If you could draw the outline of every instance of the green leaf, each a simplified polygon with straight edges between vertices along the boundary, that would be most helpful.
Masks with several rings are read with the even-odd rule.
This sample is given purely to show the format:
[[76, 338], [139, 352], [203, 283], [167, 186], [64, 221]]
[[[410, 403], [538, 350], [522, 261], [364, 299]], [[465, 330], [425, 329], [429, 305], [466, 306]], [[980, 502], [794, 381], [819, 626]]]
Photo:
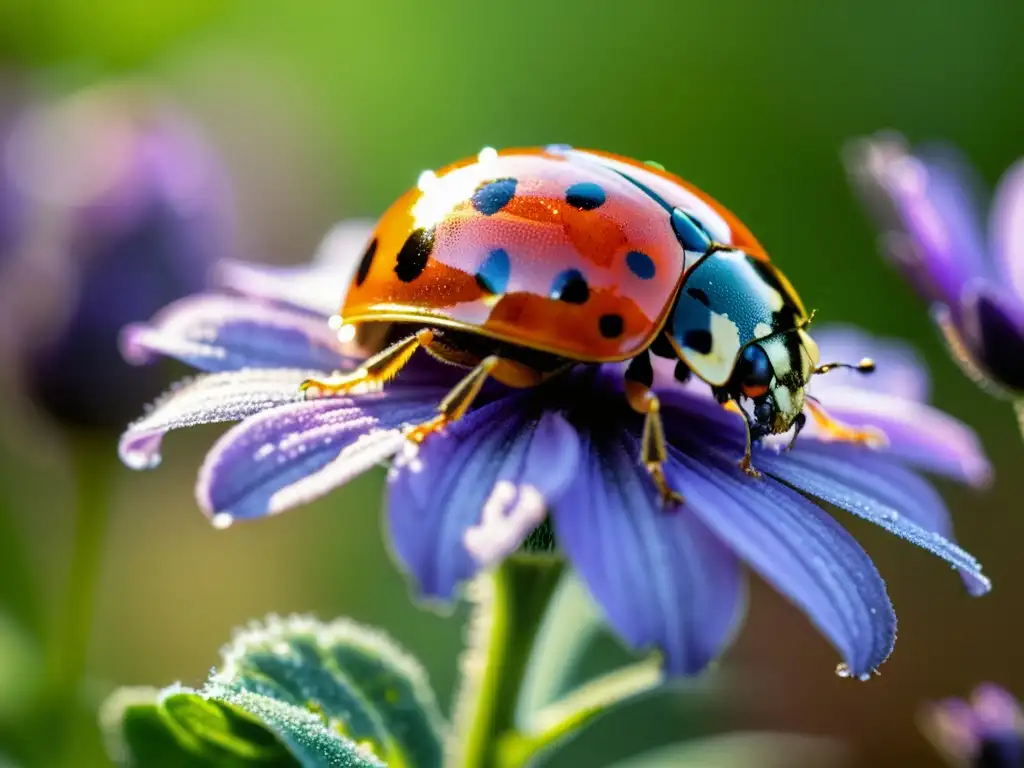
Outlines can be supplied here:
[[433, 768], [442, 764], [444, 722], [422, 666], [384, 633], [343, 619], [325, 625], [307, 617], [271, 618], [240, 633], [225, 653], [225, 668], [219, 677], [239, 683], [243, 688], [316, 711], [356, 742], [367, 742], [390, 766]]
[[108, 700], [100, 717], [108, 738], [108, 751], [114, 762], [127, 768], [253, 768], [260, 766], [279, 768], [378, 768], [384, 764], [354, 743], [328, 727], [321, 718], [303, 709], [243, 690], [212, 683], [200, 691], [177, 687], [159, 691], [152, 689], [123, 689]]
[[246, 766], [364, 768], [387, 765], [391, 768], [440, 768], [445, 725], [422, 667], [383, 633], [343, 619], [324, 625], [309, 617], [271, 618], [237, 632], [233, 641], [223, 652], [223, 666], [200, 691], [179, 687], [164, 689], [123, 689], [110, 698], [101, 715], [110, 755], [118, 765], [151, 768], [226, 766], [236, 768]]

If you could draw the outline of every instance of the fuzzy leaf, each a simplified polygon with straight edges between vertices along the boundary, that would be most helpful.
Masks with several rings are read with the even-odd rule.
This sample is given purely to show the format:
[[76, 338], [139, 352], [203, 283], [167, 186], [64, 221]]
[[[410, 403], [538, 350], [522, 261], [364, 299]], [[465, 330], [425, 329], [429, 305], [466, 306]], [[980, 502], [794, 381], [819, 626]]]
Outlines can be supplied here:
[[175, 686], [158, 692], [154, 689], [125, 689], [116, 693], [106, 704], [101, 718], [109, 738], [108, 750], [117, 765], [147, 768], [242, 766], [365, 768], [388, 765], [392, 768], [440, 768], [444, 723], [421, 666], [383, 633], [343, 619], [325, 625], [305, 617], [271, 618], [240, 631], [223, 653], [223, 666], [200, 691]]
[[332, 729], [318, 716], [302, 709], [243, 690], [214, 683], [199, 691], [174, 686], [161, 692], [153, 689], [125, 689], [116, 693], [107, 703], [101, 716], [108, 738], [108, 751], [117, 765], [135, 768], [259, 768], [379, 768], [383, 763]]
[[274, 618], [238, 634], [225, 653], [225, 668], [220, 678], [235, 681], [248, 690], [319, 712], [356, 742], [367, 742], [388, 764], [433, 768], [441, 765], [444, 723], [422, 667], [383, 633], [343, 619], [325, 625], [308, 618], [294, 617], [285, 620]]

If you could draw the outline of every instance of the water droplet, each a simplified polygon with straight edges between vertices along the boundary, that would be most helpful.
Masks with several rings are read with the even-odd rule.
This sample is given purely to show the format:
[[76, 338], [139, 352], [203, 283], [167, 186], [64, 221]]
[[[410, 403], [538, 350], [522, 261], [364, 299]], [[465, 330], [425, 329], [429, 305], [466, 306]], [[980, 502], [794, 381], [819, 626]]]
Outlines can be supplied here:
[[478, 162], [483, 163], [489, 163], [497, 160], [498, 156], [497, 150], [492, 147], [485, 147], [478, 153]]
[[131, 450], [122, 453], [121, 458], [125, 465], [134, 470], [144, 470], [157, 468], [161, 461], [161, 455], [157, 452], [151, 452], [140, 450]]
[[865, 682], [869, 680], [871, 676], [869, 673], [862, 673], [858, 678], [860, 681]]
[[341, 316], [336, 314], [331, 316], [328, 321], [328, 325], [330, 329], [336, 331], [341, 329], [343, 325], [343, 320]]
[[838, 677], [843, 678], [848, 678], [852, 676], [852, 673], [849, 667], [846, 663], [839, 663], [835, 669], [835, 673]]
[[231, 526], [234, 521], [233, 516], [229, 513], [221, 512], [214, 515], [211, 520], [213, 527], [219, 530], [223, 530]]
[[342, 326], [338, 329], [337, 338], [340, 343], [346, 344], [351, 342], [355, 339], [357, 331], [355, 324], [347, 324]]
[[437, 185], [438, 180], [436, 174], [431, 170], [425, 170], [418, 176], [417, 186], [422, 192], [426, 192]]

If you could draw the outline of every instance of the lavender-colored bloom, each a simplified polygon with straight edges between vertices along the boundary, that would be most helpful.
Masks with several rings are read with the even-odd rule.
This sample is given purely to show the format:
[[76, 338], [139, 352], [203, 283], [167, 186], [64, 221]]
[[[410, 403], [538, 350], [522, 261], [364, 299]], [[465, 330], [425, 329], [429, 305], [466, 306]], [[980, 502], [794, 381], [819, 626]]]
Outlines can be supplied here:
[[899, 136], [884, 134], [852, 144], [847, 155], [849, 173], [882, 231], [882, 249], [932, 307], [932, 313], [955, 358], [972, 378], [994, 393], [1014, 398], [1024, 427], [1024, 254], [1024, 159], [1005, 173], [994, 195], [986, 233], [981, 213], [979, 184], [967, 162], [952, 148], [938, 145], [911, 151]]
[[933, 703], [926, 707], [922, 719], [922, 729], [952, 766], [960, 768], [1024, 768], [1024, 713], [1015, 698], [1002, 688], [990, 683], [977, 686], [968, 701], [953, 698]]
[[687, 497], [683, 509], [666, 511], [637, 454], [641, 420], [624, 402], [620, 365], [581, 366], [549, 384], [523, 391], [488, 385], [469, 414], [417, 446], [404, 439], [403, 427], [428, 420], [461, 372], [420, 354], [385, 388], [306, 402], [298, 384], [315, 372], [352, 369], [358, 365], [328, 327], [327, 318], [269, 295], [267, 281], [259, 281], [258, 296], [207, 294], [178, 301], [147, 324], [130, 327], [124, 335], [124, 350], [133, 361], [168, 354], [206, 372], [174, 391], [128, 429], [119, 445], [123, 460], [134, 468], [155, 466], [166, 431], [195, 424], [241, 420], [210, 451], [199, 474], [197, 500], [216, 526], [274, 514], [317, 498], [384, 460], [393, 459], [388, 481], [387, 520], [393, 552], [427, 598], [451, 600], [461, 583], [531, 542], [548, 539], [569, 559], [618, 633], [634, 648], [660, 648], [669, 674], [695, 674], [722, 652], [743, 616], [745, 563], [801, 608], [838, 649], [851, 675], [866, 676], [889, 656], [895, 637], [895, 616], [880, 575], [856, 541], [810, 498], [831, 503], [917, 544], [958, 569], [972, 595], [990, 589], [976, 560], [954, 543], [949, 514], [939, 495], [914, 469], [934, 471], [970, 483], [984, 483], [989, 467], [971, 430], [927, 403], [928, 378], [914, 356], [899, 344], [878, 342], [850, 328], [816, 333], [825, 357], [875, 354], [881, 373], [871, 380], [838, 373], [814, 379], [813, 392], [839, 417], [851, 424], [884, 429], [888, 443], [881, 449], [831, 442], [810, 423], [791, 452], [770, 441], [753, 453], [764, 478], [751, 479], [736, 467], [744, 445], [743, 422], [717, 404], [701, 384], [678, 385], [668, 370], [655, 370], [669, 445], [668, 480]]
[[26, 390], [61, 421], [84, 426], [119, 425], [161, 386], [155, 370], [147, 375], [128, 368], [117, 350], [118, 333], [125, 324], [144, 320], [170, 301], [203, 289], [211, 267], [220, 256], [232, 256], [232, 214], [225, 172], [194, 127], [158, 94], [139, 85], [118, 84], [91, 89], [54, 102], [35, 105], [23, 111], [0, 147], [0, 189], [19, 213], [17, 236], [7, 238], [6, 255], [0, 262], [0, 308], [6, 351], [14, 360]]

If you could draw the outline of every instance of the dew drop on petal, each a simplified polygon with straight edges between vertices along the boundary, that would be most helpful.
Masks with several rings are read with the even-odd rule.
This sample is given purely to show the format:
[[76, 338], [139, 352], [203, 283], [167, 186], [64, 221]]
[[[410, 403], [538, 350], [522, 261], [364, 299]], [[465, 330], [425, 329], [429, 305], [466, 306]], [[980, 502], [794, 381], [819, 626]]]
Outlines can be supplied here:
[[144, 470], [156, 468], [161, 462], [161, 455], [157, 452], [151, 452], [143, 450], [130, 450], [122, 453], [121, 458], [127, 467], [133, 470]]
[[339, 315], [335, 314], [330, 317], [328, 321], [328, 325], [330, 329], [336, 331], [342, 328], [343, 324], [343, 318]]
[[835, 673], [838, 677], [843, 678], [848, 678], [852, 676], [852, 673], [849, 667], [846, 663], [839, 663], [835, 669]]
[[233, 516], [229, 513], [221, 512], [214, 515], [211, 520], [213, 527], [219, 530], [224, 530], [231, 526], [234, 521]]

